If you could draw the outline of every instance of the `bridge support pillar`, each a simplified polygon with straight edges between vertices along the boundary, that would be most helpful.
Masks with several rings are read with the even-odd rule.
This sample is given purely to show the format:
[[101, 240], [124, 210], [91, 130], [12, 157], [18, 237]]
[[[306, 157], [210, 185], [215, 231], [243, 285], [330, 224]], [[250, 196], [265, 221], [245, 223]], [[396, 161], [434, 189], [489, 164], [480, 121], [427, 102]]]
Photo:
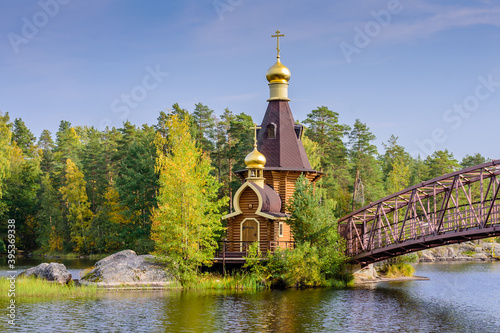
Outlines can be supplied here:
[[365, 265], [367, 266], [362, 266], [359, 264], [347, 264], [344, 269], [345, 272], [352, 274], [355, 280], [360, 280], [375, 279], [379, 277], [375, 269], [373, 264]]

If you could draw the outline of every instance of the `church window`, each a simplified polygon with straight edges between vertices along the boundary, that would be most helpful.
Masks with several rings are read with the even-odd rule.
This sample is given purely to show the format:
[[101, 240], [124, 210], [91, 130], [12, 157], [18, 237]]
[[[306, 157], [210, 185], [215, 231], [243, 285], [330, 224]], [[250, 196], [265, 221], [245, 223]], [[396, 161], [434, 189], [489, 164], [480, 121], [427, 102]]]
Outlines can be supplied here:
[[283, 237], [283, 222], [279, 222], [279, 237]]
[[274, 123], [270, 123], [267, 127], [267, 135], [268, 139], [275, 139], [276, 137], [276, 124]]
[[302, 139], [303, 130], [303, 126], [299, 124], [295, 124], [294, 127], [294, 129], [297, 139], [300, 140]]

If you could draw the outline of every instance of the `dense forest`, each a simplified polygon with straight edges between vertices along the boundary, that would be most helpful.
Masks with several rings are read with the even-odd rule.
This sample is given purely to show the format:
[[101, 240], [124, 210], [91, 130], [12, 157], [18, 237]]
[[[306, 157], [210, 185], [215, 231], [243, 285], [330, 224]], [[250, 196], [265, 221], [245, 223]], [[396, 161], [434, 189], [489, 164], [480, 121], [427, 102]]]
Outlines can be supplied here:
[[[63, 119], [55, 136], [45, 129], [37, 139], [20, 118], [11, 121], [8, 114], [0, 114], [0, 216], [3, 222], [0, 231], [0, 251], [5, 251], [8, 219], [16, 219], [17, 249], [27, 252], [50, 253], [108, 253], [124, 249], [133, 249], [140, 253], [151, 252], [154, 246], [151, 236], [152, 216], [159, 188], [159, 177], [155, 170], [157, 155], [154, 141], [156, 133], [165, 129], [164, 125], [172, 113], [183, 119], [189, 119], [189, 129], [198, 146], [210, 159], [214, 176], [220, 184], [219, 197], [231, 197], [241, 183], [231, 173], [244, 168], [243, 159], [251, 149], [253, 141], [250, 129], [255, 121], [245, 113], [235, 114], [227, 109], [218, 117], [208, 106], [198, 103], [192, 112], [174, 104], [169, 114], [160, 111], [157, 124], [137, 126], [126, 121], [121, 128], [107, 128], [101, 131], [93, 127], [74, 126]], [[375, 137], [366, 124], [357, 119], [352, 126], [339, 123], [339, 114], [323, 106], [310, 112], [303, 122], [306, 128], [303, 140], [312, 167], [327, 174], [318, 184], [322, 196], [333, 200], [335, 213], [338, 218], [370, 202], [417, 183], [462, 168], [482, 163], [488, 160], [479, 154], [468, 155], [459, 163], [448, 150], [436, 152], [424, 159], [411, 157], [393, 135], [383, 146], [384, 152], [379, 152], [373, 143]], [[225, 210], [231, 210], [232, 204], [230, 199]]]

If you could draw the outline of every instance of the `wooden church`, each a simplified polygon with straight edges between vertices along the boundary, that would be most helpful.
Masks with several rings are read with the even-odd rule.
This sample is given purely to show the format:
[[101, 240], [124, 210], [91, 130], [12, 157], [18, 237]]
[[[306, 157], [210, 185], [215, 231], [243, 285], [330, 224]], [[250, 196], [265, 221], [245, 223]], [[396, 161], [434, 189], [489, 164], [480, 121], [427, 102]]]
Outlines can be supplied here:
[[303, 173], [311, 181], [315, 183], [323, 174], [312, 169], [302, 143], [303, 126], [295, 123], [289, 104], [288, 90], [290, 70], [280, 62], [279, 37], [284, 37], [279, 30], [272, 37], [277, 37], [277, 62], [266, 72], [266, 77], [269, 83], [270, 93], [269, 103], [260, 127], [255, 126], [254, 149], [245, 158], [246, 169], [235, 172], [243, 183], [234, 196], [234, 212], [223, 217], [227, 220], [227, 236], [223, 252], [243, 256], [252, 242], [259, 242], [261, 251], [273, 250], [278, 247], [284, 248], [293, 246], [293, 236], [286, 220], [289, 215], [285, 208], [294, 192], [296, 179]]

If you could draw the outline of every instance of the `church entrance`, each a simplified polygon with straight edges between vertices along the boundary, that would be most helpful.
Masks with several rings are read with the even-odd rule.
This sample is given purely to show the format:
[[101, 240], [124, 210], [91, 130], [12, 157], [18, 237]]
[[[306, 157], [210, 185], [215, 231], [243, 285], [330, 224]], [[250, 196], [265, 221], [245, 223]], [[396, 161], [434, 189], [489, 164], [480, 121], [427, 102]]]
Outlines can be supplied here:
[[241, 251], [247, 251], [249, 246], [254, 242], [259, 241], [259, 224], [257, 220], [255, 219], [247, 219], [242, 223], [241, 228], [241, 235], [242, 247]]

